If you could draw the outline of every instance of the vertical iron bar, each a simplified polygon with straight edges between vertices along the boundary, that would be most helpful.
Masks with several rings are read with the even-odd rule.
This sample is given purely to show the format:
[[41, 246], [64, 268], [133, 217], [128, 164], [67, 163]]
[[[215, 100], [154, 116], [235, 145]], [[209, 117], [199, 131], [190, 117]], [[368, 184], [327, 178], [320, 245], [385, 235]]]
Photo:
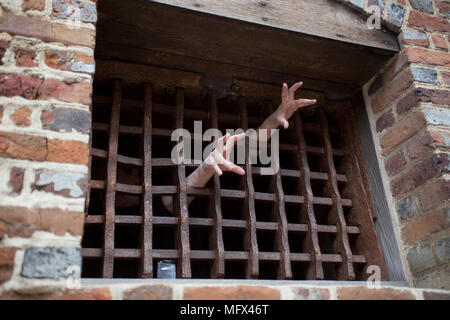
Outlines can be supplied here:
[[[246, 135], [245, 140], [245, 189], [246, 193], [245, 200], [245, 206], [247, 215], [247, 228], [244, 242], [245, 244], [245, 249], [249, 251], [249, 259], [246, 272], [246, 278], [258, 278], [259, 274], [259, 265], [258, 256], [259, 252], [257, 243], [256, 224], [255, 201], [254, 188], [252, 178], [252, 172], [251, 157], [249, 147], [249, 136]], [[246, 100], [244, 97], [240, 97], [239, 101], [239, 105], [241, 122], [241, 126], [244, 131], [248, 131], [248, 114]]]
[[[285, 280], [288, 279], [292, 279], [292, 272], [290, 258], [290, 251], [288, 237], [288, 223], [285, 210], [284, 193], [282, 184], [281, 169], [280, 167], [272, 179], [274, 179], [275, 199], [275, 210], [274, 214], [279, 226], [278, 228], [276, 245], [280, 253], [280, 260], [277, 278]], [[266, 102], [266, 106], [268, 107], [268, 110], [271, 114], [273, 111], [273, 106], [272, 102]], [[270, 134], [269, 129], [266, 136], [269, 137]]]
[[113, 103], [110, 121], [109, 144], [108, 152], [107, 173], [106, 187], [105, 214], [103, 253], [103, 257], [102, 276], [105, 278], [113, 278], [114, 258], [114, 247], [115, 225], [115, 199], [117, 170], [117, 156], [119, 132], [120, 111], [122, 95], [121, 90], [121, 81], [117, 79], [114, 82]]
[[143, 131], [143, 195], [142, 229], [141, 234], [142, 238], [141, 251], [142, 249], [141, 258], [140, 278], [153, 278], [152, 240], [153, 217], [152, 188], [152, 109], [152, 84], [145, 84], [144, 91], [144, 108]]
[[318, 234], [318, 229], [314, 212], [313, 201], [313, 196], [311, 184], [311, 175], [307, 157], [306, 144], [303, 133], [303, 126], [301, 117], [298, 111], [294, 115], [295, 128], [298, 142], [297, 146], [300, 165], [300, 187], [302, 195], [304, 199], [304, 203], [302, 206], [302, 214], [306, 215], [308, 219], [308, 223], [309, 233], [313, 251], [312, 256], [313, 269], [308, 268], [308, 279], [323, 280], [324, 276], [322, 261], [322, 257], [319, 245]]
[[[218, 175], [214, 173], [213, 180], [213, 205], [214, 213], [215, 229], [212, 236], [216, 256], [214, 262], [212, 269], [212, 278], [223, 278], [225, 274], [224, 246], [223, 240], [222, 225], [221, 195], [220, 194], [220, 179]], [[210, 108], [211, 106], [210, 115], [211, 128], [218, 128], [218, 113], [217, 102], [215, 94], [211, 92], [210, 101]]]
[[325, 111], [321, 108], [319, 112], [321, 127], [323, 145], [326, 159], [328, 174], [328, 180], [330, 184], [333, 202], [332, 211], [335, 211], [337, 215], [337, 225], [338, 235], [340, 238], [338, 245], [343, 252], [342, 263], [344, 265], [344, 269], [346, 280], [354, 280], [355, 276], [352, 259], [352, 254], [349, 243], [347, 231], [347, 227], [344, 214], [343, 212], [342, 201], [339, 190], [337, 180], [337, 175], [334, 163], [331, 143], [329, 133], [328, 123], [326, 117]]
[[[189, 220], [187, 202], [187, 192], [186, 177], [185, 164], [183, 160], [176, 168], [177, 172], [176, 174], [178, 187], [178, 194], [174, 197], [176, 198], [175, 205], [175, 210], [179, 216], [178, 233], [179, 257], [177, 271], [178, 277], [183, 278], [191, 278], [190, 248], [189, 237]], [[184, 90], [181, 88], [176, 88], [176, 128], [183, 128], [184, 112]], [[182, 158], [184, 159], [184, 154], [182, 154]]]

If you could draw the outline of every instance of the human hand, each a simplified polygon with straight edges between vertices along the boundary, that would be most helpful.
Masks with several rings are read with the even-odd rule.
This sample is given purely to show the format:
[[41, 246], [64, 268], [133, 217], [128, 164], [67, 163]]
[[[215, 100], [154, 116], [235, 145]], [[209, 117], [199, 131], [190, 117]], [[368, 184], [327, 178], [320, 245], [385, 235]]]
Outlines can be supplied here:
[[282, 101], [280, 105], [276, 111], [272, 114], [273, 120], [277, 126], [282, 125], [286, 130], [289, 126], [289, 119], [293, 114], [296, 111], [300, 108], [315, 104], [318, 101], [315, 99], [295, 99], [295, 93], [299, 88], [303, 86], [303, 82], [299, 82], [294, 84], [290, 89], [286, 83], [283, 84], [281, 97]]
[[218, 139], [216, 147], [204, 161], [207, 167], [212, 168], [220, 177], [223, 173], [223, 171], [228, 171], [233, 172], [240, 175], [244, 175], [245, 173], [244, 169], [236, 165], [230, 161], [230, 155], [235, 143], [245, 137], [245, 133], [240, 134], [231, 136], [228, 132], [226, 135]]

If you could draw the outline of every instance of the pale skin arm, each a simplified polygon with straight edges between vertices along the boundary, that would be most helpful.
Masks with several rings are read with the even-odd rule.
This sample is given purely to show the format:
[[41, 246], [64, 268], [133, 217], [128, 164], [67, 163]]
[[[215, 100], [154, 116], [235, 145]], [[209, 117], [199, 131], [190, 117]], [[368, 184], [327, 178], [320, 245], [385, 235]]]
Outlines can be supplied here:
[[[235, 143], [245, 137], [244, 133], [232, 136], [228, 132], [226, 135], [217, 140], [217, 146], [199, 167], [186, 178], [186, 182], [187, 186], [203, 188], [216, 172], [220, 177], [225, 170], [240, 175], [245, 175], [244, 169], [234, 164], [229, 160], [231, 152]], [[303, 85], [303, 82], [297, 82], [290, 89], [285, 82], [282, 87], [281, 99], [282, 101], [280, 105], [260, 126], [257, 131], [259, 137], [262, 130], [267, 130], [267, 140], [270, 140], [270, 130], [278, 128], [281, 125], [285, 130], [290, 126], [288, 121], [293, 114], [300, 108], [312, 105], [318, 102], [314, 99], [294, 99], [295, 92]], [[162, 201], [167, 210], [173, 213], [173, 197], [169, 196], [163, 196]], [[188, 205], [193, 199], [193, 197], [188, 197]]]

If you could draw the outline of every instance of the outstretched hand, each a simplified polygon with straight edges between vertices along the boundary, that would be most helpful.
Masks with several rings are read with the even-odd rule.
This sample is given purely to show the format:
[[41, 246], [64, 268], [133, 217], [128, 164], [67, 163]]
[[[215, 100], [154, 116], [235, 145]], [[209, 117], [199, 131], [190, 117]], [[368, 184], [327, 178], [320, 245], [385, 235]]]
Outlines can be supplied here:
[[282, 125], [286, 129], [290, 126], [288, 121], [293, 114], [300, 108], [315, 104], [318, 101], [315, 99], [295, 99], [295, 93], [299, 88], [303, 86], [303, 82], [299, 82], [294, 84], [290, 89], [286, 83], [283, 84], [281, 97], [282, 101], [280, 105], [273, 115], [275, 121], [277, 126]]
[[214, 169], [214, 170], [220, 177], [223, 173], [223, 171], [229, 171], [240, 175], [244, 175], [245, 173], [244, 169], [236, 165], [230, 161], [230, 155], [235, 143], [245, 137], [245, 133], [240, 134], [231, 136], [228, 132], [226, 135], [217, 140], [217, 144], [215, 149], [211, 153], [204, 161], [207, 165]]

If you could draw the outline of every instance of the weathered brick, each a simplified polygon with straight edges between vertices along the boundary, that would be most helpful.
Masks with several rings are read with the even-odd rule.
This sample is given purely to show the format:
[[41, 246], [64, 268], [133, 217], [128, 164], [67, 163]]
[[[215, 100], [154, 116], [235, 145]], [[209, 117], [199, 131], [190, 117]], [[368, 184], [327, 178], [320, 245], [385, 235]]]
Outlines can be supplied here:
[[12, 193], [14, 193], [18, 194], [22, 191], [24, 178], [25, 169], [23, 168], [13, 167], [11, 170], [10, 174], [10, 178], [8, 184], [12, 189]]
[[436, 257], [439, 263], [445, 263], [449, 261], [450, 261], [450, 237], [446, 237], [437, 241], [435, 244], [434, 249]]
[[385, 165], [386, 171], [390, 177], [401, 171], [406, 165], [406, 160], [402, 151], [398, 151], [400, 152], [397, 152], [386, 160], [385, 161]]
[[412, 74], [409, 68], [406, 68], [393, 79], [389, 84], [385, 84], [382, 89], [376, 94], [372, 102], [372, 108], [375, 114], [381, 111], [385, 108], [396, 98], [410, 86], [413, 80]]
[[431, 124], [432, 125], [437, 125], [450, 126], [450, 109], [448, 108], [443, 108], [427, 107], [422, 110], [425, 114], [427, 123]]
[[123, 299], [126, 300], [171, 300], [173, 297], [172, 288], [168, 286], [164, 285], [143, 285], [145, 286], [140, 286], [136, 288], [130, 289], [123, 293]]
[[35, 61], [36, 57], [36, 52], [20, 49], [15, 52], [15, 54], [16, 66], [23, 67], [35, 67], [39, 64]]
[[13, 271], [14, 265], [14, 261], [16, 249], [11, 247], [4, 247], [0, 248], [0, 284], [7, 281], [11, 278]]
[[3, 107], [4, 106], [0, 105], [0, 125], [2, 123], [3, 113]]
[[411, 67], [411, 73], [412, 71], [414, 81], [433, 84], [439, 84], [439, 82], [437, 76], [437, 71], [433, 69], [428, 68], [416, 67]]
[[400, 195], [413, 190], [419, 186], [425, 184], [429, 180], [438, 174], [447, 173], [449, 170], [449, 154], [437, 153], [418, 163], [407, 171], [391, 180], [390, 184], [393, 197], [401, 196]]
[[403, 22], [406, 9], [403, 5], [397, 4], [399, 3], [390, 2], [388, 5], [388, 19], [389, 23], [393, 24], [394, 26], [401, 27]]
[[446, 263], [448, 264], [443, 264], [439, 266], [431, 268], [423, 272], [414, 275], [413, 279], [413, 283], [414, 287], [419, 288], [443, 289], [448, 290], [450, 287], [450, 277], [447, 276], [450, 274], [450, 264]]
[[448, 2], [440, 1], [436, 1], [435, 4], [440, 14], [444, 15], [445, 16], [450, 17], [450, 3]]
[[444, 202], [449, 199], [450, 191], [450, 181], [444, 178], [441, 178], [428, 185], [421, 190], [419, 197], [420, 205], [423, 211], [429, 210], [434, 207], [438, 206]]
[[401, 232], [403, 241], [408, 244], [412, 244], [418, 241], [428, 237], [428, 236], [441, 230], [445, 227], [445, 218], [442, 210], [428, 214], [424, 216], [418, 217], [408, 222], [405, 227], [403, 227]]
[[96, 3], [91, 1], [71, 0], [53, 0], [53, 10], [52, 15], [58, 18], [63, 19], [79, 20], [85, 22], [91, 22], [95, 23], [97, 20], [97, 16]]
[[397, 125], [389, 129], [386, 133], [380, 140], [380, 144], [382, 148], [382, 154], [387, 155], [391, 150], [404, 141], [413, 135], [423, 127], [426, 125], [426, 117], [424, 113], [420, 110], [415, 112], [409, 116], [405, 119], [399, 121]]
[[95, 71], [95, 62], [93, 57], [89, 55], [81, 53], [76, 52], [72, 52], [57, 50], [45, 50], [45, 63], [50, 67], [56, 69], [78, 72], [91, 73], [92, 75]]
[[418, 215], [419, 211], [418, 204], [416, 196], [412, 195], [409, 196], [404, 198], [400, 200], [396, 203], [396, 210], [401, 220], [404, 220], [409, 219]]
[[280, 293], [278, 289], [261, 286], [253, 286], [241, 285], [232, 287], [212, 286], [190, 287], [184, 289], [184, 299], [187, 300], [280, 300]]
[[428, 291], [423, 291], [424, 300], [450, 300], [450, 293], [446, 292]]
[[433, 254], [430, 246], [417, 246], [408, 251], [407, 255], [407, 259], [410, 269], [413, 274], [423, 270], [431, 267], [434, 265], [433, 258]]
[[429, 40], [425, 32], [419, 32], [415, 30], [409, 29], [404, 29], [401, 34], [398, 40], [404, 44], [411, 45], [415, 45], [419, 46], [428, 47], [430, 44]]
[[79, 103], [87, 105], [90, 105], [91, 101], [91, 93], [92, 87], [90, 83], [85, 82], [81, 83], [77, 83], [67, 84], [63, 82], [56, 80], [47, 80], [42, 83], [39, 89], [38, 99], [41, 100], [51, 99], [55, 99], [67, 102]]
[[393, 114], [392, 110], [390, 110], [386, 112], [379, 117], [376, 122], [376, 130], [377, 132], [381, 132], [386, 129], [392, 126], [395, 122], [394, 114]]
[[47, 153], [47, 139], [42, 137], [28, 135], [8, 132], [4, 132], [0, 131], [0, 156], [4, 157], [42, 161], [46, 159]]
[[436, 17], [423, 13], [411, 9], [408, 20], [408, 25], [414, 27], [427, 30], [428, 31], [435, 31], [450, 32], [450, 25], [445, 18]]
[[435, 149], [439, 147], [445, 147], [450, 146], [450, 134], [443, 131], [435, 130], [427, 130], [425, 133], [417, 137], [415, 137], [408, 142], [406, 146], [406, 153], [409, 159], [417, 159], [423, 156], [428, 153], [430, 153]]
[[9, 237], [20, 237], [27, 238], [31, 237], [34, 231], [45, 231], [53, 233], [60, 236], [64, 235], [68, 233], [74, 236], [79, 236], [83, 234], [84, 213], [80, 212], [58, 209], [60, 208], [36, 208], [32, 209], [23, 207], [18, 207], [0, 206], [0, 240], [7, 233]]
[[434, 12], [433, 7], [431, 0], [410, 0], [410, 3], [413, 8], [417, 10], [420, 10], [425, 11], [429, 13], [433, 13]]
[[376, 93], [379, 89], [383, 87], [384, 83], [383, 74], [381, 73], [379, 73], [368, 89], [369, 96], [370, 95], [372, 95]]
[[415, 297], [410, 291], [406, 290], [391, 288], [370, 288], [360, 286], [362, 287], [342, 287], [338, 289], [338, 299], [341, 300], [415, 300]]
[[0, 296], [0, 300], [111, 300], [112, 298], [111, 293], [109, 288], [94, 288], [90, 289], [86, 288], [80, 289], [67, 289], [62, 291], [50, 292], [39, 292], [27, 293], [19, 291], [19, 292], [10, 290], [8, 291], [4, 291]]
[[65, 172], [53, 172], [46, 170], [38, 170], [36, 173], [35, 181], [32, 188], [43, 191], [65, 196], [66, 197], [76, 198], [85, 197], [87, 190], [87, 174], [83, 173], [73, 172], [63, 171]]
[[55, 279], [66, 278], [70, 275], [70, 271], [69, 267], [76, 266], [81, 268], [81, 248], [29, 248], [25, 251], [21, 274], [21, 275], [28, 278], [38, 278]]
[[447, 50], [448, 48], [446, 40], [444, 37], [444, 36], [438, 34], [436, 35], [432, 35], [431, 37], [433, 41], [434, 47], [438, 48], [439, 49]]
[[45, 0], [24, 0], [22, 6], [23, 11], [33, 10], [42, 11], [45, 9]]
[[0, 65], [3, 65], [3, 61], [2, 60], [6, 52], [6, 51], [10, 46], [10, 42], [5, 40], [0, 40]]
[[16, 124], [14, 125], [20, 126], [27, 127], [31, 125], [31, 121], [29, 118], [31, 115], [32, 111], [27, 107], [23, 107], [16, 109], [14, 113], [10, 115], [10, 119]]
[[70, 108], [54, 108], [51, 110], [44, 110], [41, 115], [42, 128], [48, 129], [60, 132], [73, 132], [73, 130], [84, 134], [89, 134], [91, 127], [91, 115], [89, 111]]
[[52, 161], [59, 162], [63, 162], [88, 165], [89, 161], [89, 145], [86, 143], [78, 141], [48, 140], [48, 149], [47, 160]]
[[450, 90], [443, 90], [423, 88], [419, 87], [411, 91], [397, 103], [396, 108], [397, 113], [401, 115], [414, 108], [418, 106], [420, 102], [428, 103], [432, 103], [442, 105], [446, 105], [450, 104]]
[[59, 42], [70, 45], [79, 45], [94, 48], [95, 44], [95, 30], [88, 28], [81, 27], [77, 28], [69, 27], [63, 24], [56, 23], [43, 20], [39, 17], [35, 17], [16, 15], [5, 10], [0, 21], [0, 31], [6, 32], [12, 35], [19, 35], [27, 37], [31, 37], [40, 39], [46, 42]]
[[410, 62], [414, 63], [418, 63], [425, 64], [432, 66], [450, 66], [450, 53], [446, 52], [439, 51], [435, 51], [419, 48], [409, 47], [404, 50], [404, 53]]

